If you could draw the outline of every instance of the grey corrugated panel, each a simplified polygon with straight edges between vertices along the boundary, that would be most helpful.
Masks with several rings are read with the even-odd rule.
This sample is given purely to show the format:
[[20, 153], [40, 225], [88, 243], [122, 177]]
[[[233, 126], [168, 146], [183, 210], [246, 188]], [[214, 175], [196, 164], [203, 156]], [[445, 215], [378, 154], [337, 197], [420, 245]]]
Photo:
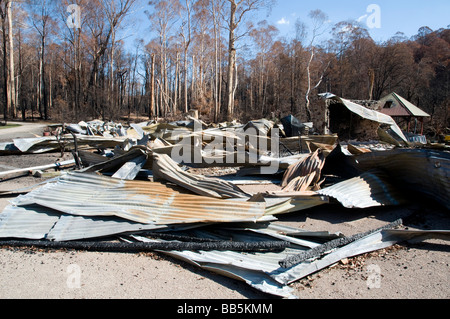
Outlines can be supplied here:
[[[67, 215], [62, 214], [44, 207], [34, 206], [18, 207], [9, 205], [0, 215], [0, 238], [41, 239], [60, 241], [81, 240], [91, 238], [96, 238], [109, 236], [132, 232], [149, 231], [160, 231], [185, 229], [187, 226], [181, 226], [149, 225], [131, 222], [120, 218], [111, 218], [87, 217]], [[191, 225], [188, 227], [195, 227], [195, 225]]]
[[10, 238], [44, 239], [50, 230], [58, 221], [60, 217], [60, 214], [44, 208], [36, 206], [30, 207], [17, 207], [8, 205], [0, 215], [0, 238]]
[[249, 196], [238, 188], [238, 187], [229, 182], [216, 178], [203, 176], [189, 173], [182, 170], [175, 161], [171, 159], [168, 155], [154, 153], [153, 156], [153, 175], [155, 181], [162, 180], [169, 181], [200, 195], [218, 198], [244, 198]]
[[247, 131], [247, 134], [252, 133], [251, 129], [254, 129], [254, 133], [257, 135], [267, 136], [269, 132], [273, 127], [274, 126], [274, 122], [264, 119], [259, 119], [261, 120], [249, 121], [243, 128], [244, 132]]
[[[51, 151], [60, 149], [60, 143], [55, 136], [50, 136], [46, 137], [30, 138], [14, 139], [13, 141], [14, 145], [20, 152], [25, 153], [43, 153]], [[120, 138], [112, 138], [80, 135], [76, 135], [77, 141], [78, 146], [83, 146], [87, 145], [93, 147], [110, 147], [112, 148], [118, 145], [121, 145], [128, 140], [124, 137]], [[72, 135], [63, 135], [63, 140], [73, 146], [73, 139]]]
[[[294, 294], [294, 289], [286, 285], [281, 284], [276, 281], [268, 274], [258, 271], [253, 271], [248, 269], [244, 269], [225, 264], [203, 263], [199, 264], [193, 263], [202, 268], [231, 278], [243, 281], [250, 286], [265, 293], [288, 299], [298, 299]], [[172, 256], [175, 257], [180, 258], [180, 256]], [[185, 261], [191, 262], [189, 259]]]
[[[320, 242], [321, 241], [334, 239], [345, 236], [339, 232], [335, 233], [331, 233], [328, 231], [312, 231], [280, 224], [274, 223], [270, 223], [267, 227], [261, 228], [263, 230], [269, 232], [267, 233], [274, 232], [286, 235], [286, 236], [295, 237], [299, 236], [300, 237], [318, 238]], [[253, 229], [258, 229], [253, 225]]]
[[162, 229], [167, 227], [163, 225], [149, 225], [131, 222], [118, 218], [92, 218], [79, 216], [63, 215], [56, 224], [50, 231], [47, 236], [48, 240], [63, 241], [80, 240], [85, 239], [103, 237], [130, 232], [135, 232]]
[[117, 171], [113, 174], [113, 178], [128, 180], [134, 180], [139, 172], [143, 167], [145, 164], [147, 160], [147, 156], [146, 155], [142, 155], [127, 162]]
[[[222, 252], [208, 251], [170, 251], [165, 253], [192, 263], [198, 266], [233, 278], [242, 280], [255, 288], [267, 293], [287, 298], [294, 298], [293, 291], [288, 285], [337, 262], [342, 259], [389, 247], [401, 241], [413, 239], [442, 238], [449, 239], [450, 231], [430, 231], [408, 232], [404, 233], [400, 230], [396, 231], [380, 231], [372, 234], [329, 252], [321, 258], [304, 262], [289, 268], [283, 268], [278, 265], [280, 260], [301, 250], [293, 248], [287, 248], [280, 252], [257, 253], [243, 253], [227, 251]], [[152, 240], [139, 236], [131, 236], [137, 240], [146, 241]]]
[[270, 194], [263, 199], [266, 201], [268, 207], [266, 209], [267, 214], [276, 215], [285, 214], [302, 210], [329, 203], [328, 197], [324, 196], [316, 196], [316, 194], [312, 195], [302, 196], [294, 195], [293, 194], [291, 198], [283, 196], [291, 196], [292, 193], [286, 193], [286, 195], [278, 193], [276, 193], [283, 197], [277, 198], [279, 199], [278, 204], [271, 204], [276, 198], [271, 198], [268, 196], [276, 196], [272, 194]]
[[[164, 253], [176, 258], [184, 260], [206, 269], [237, 279], [243, 280], [248, 284], [266, 293], [279, 296], [286, 298], [293, 298], [293, 289], [283, 284], [276, 281], [270, 274], [274, 269], [279, 268], [278, 261], [286, 252], [276, 253], [243, 253], [228, 251], [181, 251], [169, 251]], [[144, 237], [136, 236], [131, 236], [140, 241], [152, 241]], [[287, 252], [294, 253], [299, 251], [288, 249]]]
[[376, 232], [330, 252], [322, 258], [311, 261], [304, 262], [293, 267], [287, 269], [286, 272], [281, 272], [277, 275], [277, 279], [285, 284], [289, 284], [308, 275], [331, 265], [343, 259], [352, 257], [366, 253], [389, 247], [400, 242], [409, 241], [407, 240], [419, 241], [432, 238], [437, 238], [449, 240], [450, 236], [450, 231], [442, 231], [438, 230], [422, 231], [388, 230], [381, 230]]
[[[282, 251], [278, 252], [263, 252], [243, 253], [231, 251], [185, 252], [191, 256], [195, 256], [197, 262], [205, 262], [224, 263], [224, 259], [228, 264], [243, 268], [263, 271], [269, 273], [276, 271], [279, 267], [278, 263], [280, 259], [301, 252], [317, 245], [317, 241], [309, 240], [304, 240], [302, 244], [294, 237], [284, 236], [283, 241], [287, 241], [293, 244], [291, 247], [286, 248]], [[242, 242], [252, 242], [265, 241], [268, 237], [280, 240], [279, 235], [282, 235], [282, 227], [273, 229], [270, 225], [256, 229], [252, 229], [248, 227], [244, 229], [222, 227], [216, 234], [214, 230], [200, 228], [194, 229], [189, 233], [196, 237], [223, 240], [227, 238], [230, 240]], [[145, 237], [132, 236], [141, 240], [146, 240]]]
[[[96, 156], [93, 154], [89, 154], [89, 156], [87, 152], [81, 152], [81, 158], [85, 166], [90, 165], [79, 172], [95, 172], [108, 173], [115, 172], [121, 168], [125, 164], [130, 161], [134, 160], [142, 156], [147, 158], [148, 156], [146, 148], [141, 146], [133, 146], [127, 151], [121, 152], [117, 151], [115, 157], [109, 158], [102, 156]], [[148, 168], [144, 163], [143, 167]]]
[[27, 194], [13, 200], [13, 204], [20, 206], [32, 204], [36, 204], [63, 212], [68, 214], [84, 216], [114, 216], [141, 223], [163, 225], [184, 223], [209, 222], [257, 221], [265, 216], [265, 204], [260, 202], [232, 201], [179, 193], [159, 183], [135, 181], [124, 181], [92, 174], [69, 173], [60, 177], [56, 183], [49, 183]]
[[19, 154], [21, 153], [19, 149], [15, 146], [13, 142], [3, 142], [1, 143], [0, 144], [0, 153], [3, 154], [8, 155], [15, 154]]
[[[256, 228], [252, 228], [251, 225], [238, 224], [245, 228], [224, 228], [220, 230], [219, 234], [203, 229], [195, 229], [192, 234], [196, 237], [218, 239], [229, 238], [235, 241], [242, 241], [251, 242], [265, 240], [270, 237], [288, 241], [295, 245], [278, 252], [264, 252], [244, 253], [229, 251], [180, 251], [163, 252], [174, 257], [179, 258], [192, 263], [200, 267], [237, 279], [242, 280], [251, 286], [266, 293], [286, 298], [294, 298], [293, 289], [289, 287], [282, 281], [278, 279], [279, 272], [285, 272], [286, 270], [279, 267], [279, 260], [298, 253], [318, 244], [311, 240], [303, 240], [301, 241], [294, 237], [286, 236], [281, 234], [288, 232], [302, 232], [311, 234], [311, 232], [282, 225], [275, 225], [271, 223], [262, 225]], [[316, 237], [319, 241], [329, 237], [329, 232], [321, 232], [321, 234], [316, 233]], [[139, 236], [133, 236], [131, 237], [141, 241], [151, 241], [151, 239]]]
[[380, 169], [384, 171], [388, 174], [390, 180], [395, 181], [396, 185], [401, 185], [404, 189], [423, 193], [435, 199], [446, 207], [450, 209], [450, 153], [448, 152], [429, 149], [396, 149], [392, 150], [379, 152], [373, 152], [361, 155], [355, 157], [355, 166], [362, 171], [367, 171], [374, 168]]
[[336, 184], [318, 191], [317, 192], [318, 194], [336, 198], [344, 207], [351, 208], [364, 208], [389, 205], [398, 205], [402, 202], [402, 198], [397, 190], [389, 183], [387, 178], [380, 172], [366, 172], [359, 176]]

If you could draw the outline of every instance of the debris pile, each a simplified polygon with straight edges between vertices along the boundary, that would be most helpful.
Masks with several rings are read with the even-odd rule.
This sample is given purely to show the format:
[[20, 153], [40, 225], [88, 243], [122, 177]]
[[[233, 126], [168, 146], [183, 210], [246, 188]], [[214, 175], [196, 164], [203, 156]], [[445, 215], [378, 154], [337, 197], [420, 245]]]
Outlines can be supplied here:
[[[144, 122], [127, 126], [99, 121], [49, 126], [50, 136], [14, 140], [0, 145], [0, 153], [4, 155], [71, 151], [74, 159], [64, 163], [58, 176], [13, 199], [0, 215], [0, 245], [33, 246], [48, 248], [61, 247], [70, 249], [125, 252], [156, 251], [191, 262], [203, 268], [243, 280], [251, 286], [266, 293], [286, 298], [295, 297], [290, 284], [346, 258], [385, 248], [406, 240], [434, 237], [449, 239], [450, 232], [433, 230], [415, 231], [402, 229], [402, 221], [398, 220], [374, 230], [347, 237], [342, 234], [325, 231], [311, 231], [277, 224], [277, 216], [321, 205], [341, 205], [347, 208], [363, 208], [404, 204], [410, 191], [426, 196], [450, 209], [450, 152], [431, 148], [410, 148], [404, 134], [391, 118], [334, 96], [325, 97], [370, 121], [387, 125], [397, 136], [384, 131], [383, 140], [361, 143], [340, 140], [337, 134], [308, 135], [313, 123], [301, 123], [291, 116], [278, 123], [263, 119], [241, 124], [236, 122], [208, 125], [189, 116], [186, 121], [167, 123]], [[32, 169], [0, 173], [0, 177], [13, 178]], [[228, 174], [198, 174], [198, 170], [224, 171]], [[396, 144], [385, 142], [389, 136]], [[51, 165], [39, 169], [55, 168]]]

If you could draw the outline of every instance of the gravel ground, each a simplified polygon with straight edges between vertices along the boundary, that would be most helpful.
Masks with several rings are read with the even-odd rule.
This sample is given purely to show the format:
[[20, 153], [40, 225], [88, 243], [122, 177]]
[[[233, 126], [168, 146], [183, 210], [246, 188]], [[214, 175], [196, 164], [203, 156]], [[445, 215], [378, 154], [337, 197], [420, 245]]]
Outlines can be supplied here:
[[33, 138], [38, 136], [42, 136], [43, 131], [47, 124], [40, 122], [15, 122], [9, 121], [8, 124], [17, 124], [21, 125], [16, 127], [3, 129], [0, 128], [0, 142], [7, 142], [11, 141], [16, 138]]
[[[242, 282], [222, 276], [158, 253], [135, 254], [131, 253], [107, 253], [61, 250], [43, 250], [37, 249], [0, 247], [0, 299], [9, 299], [184, 299], [265, 299], [270, 297], [253, 289]], [[445, 240], [428, 240], [421, 243], [396, 245], [390, 248], [344, 260], [292, 284], [295, 289], [295, 295], [302, 299], [450, 299], [450, 247]], [[403, 218], [405, 226], [411, 229], [429, 229], [450, 230], [450, 216], [447, 210], [429, 200], [414, 196], [407, 205], [359, 210], [342, 208], [338, 205], [326, 205], [279, 217], [278, 223], [310, 230], [322, 230], [350, 235], [380, 227], [399, 218]], [[0, 156], [0, 171], [51, 163], [71, 158], [68, 153], [62, 160], [57, 153], [39, 155], [13, 156]], [[46, 179], [28, 176], [0, 182], [0, 191], [10, 191], [34, 185]], [[376, 288], [369, 284], [374, 268], [381, 277]], [[4, 208], [15, 195], [0, 196], [0, 212]], [[78, 271], [81, 275], [79, 287], [71, 284], [71, 275]], [[0, 140], [11, 138], [9, 133], [0, 131]], [[19, 130], [11, 134], [25, 134]]]

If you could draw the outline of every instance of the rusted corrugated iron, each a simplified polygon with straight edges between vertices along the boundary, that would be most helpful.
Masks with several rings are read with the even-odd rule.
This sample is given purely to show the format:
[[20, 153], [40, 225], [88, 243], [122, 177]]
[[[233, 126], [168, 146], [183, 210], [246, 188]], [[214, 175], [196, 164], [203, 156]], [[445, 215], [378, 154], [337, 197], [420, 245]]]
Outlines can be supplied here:
[[153, 176], [155, 181], [164, 180], [174, 183], [195, 193], [204, 196], [219, 198], [249, 198], [250, 196], [243, 192], [236, 186], [231, 183], [221, 179], [192, 174], [181, 169], [176, 162], [171, 159], [168, 155], [160, 154], [153, 154]]
[[34, 205], [20, 207], [9, 205], [3, 211], [0, 215], [0, 238], [37, 239], [44, 239], [56, 241], [82, 240], [90, 238], [104, 237], [129, 232], [138, 232], [146, 230], [169, 229], [166, 225], [162, 225], [142, 224], [115, 217], [89, 217], [68, 215], [42, 206]]
[[14, 199], [12, 203], [17, 206], [36, 204], [69, 214], [84, 216], [114, 216], [141, 223], [161, 225], [203, 222], [219, 222], [256, 221], [264, 219], [265, 211], [265, 203], [261, 202], [234, 201], [224, 200], [188, 194], [182, 194], [162, 184], [143, 181], [126, 181], [93, 174], [69, 173], [59, 178], [56, 183], [49, 183], [27, 194]]
[[289, 167], [286, 171], [283, 177], [281, 187], [282, 185], [283, 190], [288, 192], [295, 191], [306, 191], [309, 186], [316, 187], [320, 179], [321, 173], [325, 160], [321, 150], [317, 149], [315, 152], [297, 162]]

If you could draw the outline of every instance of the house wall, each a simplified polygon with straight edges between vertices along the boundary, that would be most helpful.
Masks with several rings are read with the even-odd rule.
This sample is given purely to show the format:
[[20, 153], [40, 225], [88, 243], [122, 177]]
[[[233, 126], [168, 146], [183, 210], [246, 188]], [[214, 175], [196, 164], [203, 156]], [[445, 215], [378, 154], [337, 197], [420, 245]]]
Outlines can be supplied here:
[[362, 141], [373, 140], [378, 140], [378, 135], [377, 131], [380, 126], [380, 124], [376, 122], [361, 118], [360, 116], [349, 111], [343, 104], [337, 103], [328, 104], [329, 116], [328, 123], [329, 133], [333, 133], [338, 134], [340, 140], [358, 140]]

